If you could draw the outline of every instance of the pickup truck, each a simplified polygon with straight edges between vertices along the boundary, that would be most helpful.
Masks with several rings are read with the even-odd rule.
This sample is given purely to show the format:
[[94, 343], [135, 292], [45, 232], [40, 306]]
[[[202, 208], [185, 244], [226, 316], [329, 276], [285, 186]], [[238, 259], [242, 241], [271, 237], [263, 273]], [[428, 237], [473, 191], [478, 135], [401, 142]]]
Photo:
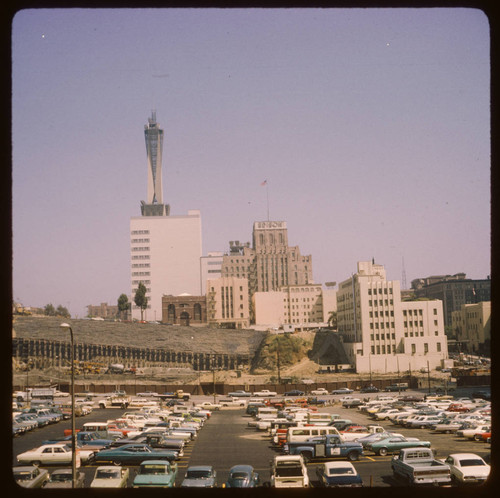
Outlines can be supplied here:
[[406, 448], [400, 450], [399, 454], [394, 456], [391, 461], [391, 466], [394, 476], [401, 478], [411, 485], [430, 484], [436, 485], [447, 484], [451, 482], [450, 470], [449, 466], [439, 460], [435, 459], [431, 448]]
[[95, 402], [96, 405], [101, 409], [112, 407], [119, 407], [123, 409], [127, 408], [131, 402], [131, 397], [126, 395], [123, 391], [123, 393], [114, 393], [106, 397]]
[[309, 487], [309, 479], [306, 465], [302, 456], [301, 455], [285, 456], [281, 455], [279, 456], [275, 456], [273, 461], [271, 463], [271, 473], [270, 483], [271, 487], [280, 488], [300, 488]]
[[190, 393], [185, 392], [182, 390], [178, 390], [174, 392], [169, 392], [161, 394], [160, 393], [157, 397], [163, 400], [166, 399], [181, 399], [185, 401], [191, 400], [190, 399]]
[[363, 455], [363, 448], [361, 444], [356, 442], [343, 442], [341, 436], [333, 434], [311, 438], [305, 441], [293, 442], [287, 442], [283, 448], [285, 453], [292, 455], [302, 455], [305, 461], [309, 461], [314, 458], [321, 458], [342, 457], [352, 461], [358, 460], [359, 456]]

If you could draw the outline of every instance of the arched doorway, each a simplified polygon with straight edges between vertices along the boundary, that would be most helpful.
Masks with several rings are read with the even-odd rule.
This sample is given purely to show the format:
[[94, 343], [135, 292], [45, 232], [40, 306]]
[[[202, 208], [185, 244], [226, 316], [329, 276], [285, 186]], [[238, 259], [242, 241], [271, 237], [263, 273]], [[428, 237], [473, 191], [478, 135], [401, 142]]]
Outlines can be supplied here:
[[180, 315], [180, 325], [189, 326], [190, 318], [189, 313], [185, 311], [182, 311]]

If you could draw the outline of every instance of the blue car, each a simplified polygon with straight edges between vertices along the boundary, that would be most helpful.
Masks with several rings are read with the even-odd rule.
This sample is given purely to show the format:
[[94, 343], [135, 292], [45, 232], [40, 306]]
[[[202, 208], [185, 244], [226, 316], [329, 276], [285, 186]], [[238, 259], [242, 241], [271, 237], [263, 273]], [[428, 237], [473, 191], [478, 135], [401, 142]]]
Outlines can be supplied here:
[[223, 487], [230, 488], [251, 488], [256, 487], [260, 485], [260, 481], [259, 474], [255, 472], [252, 466], [248, 465], [237, 465], [230, 468], [229, 475], [227, 481], [223, 485]]
[[164, 460], [173, 461], [177, 459], [179, 455], [177, 451], [165, 450], [156, 450], [145, 444], [129, 444], [120, 447], [102, 450], [96, 453], [94, 462], [97, 464], [106, 463], [111, 463], [117, 465], [139, 465], [146, 460]]

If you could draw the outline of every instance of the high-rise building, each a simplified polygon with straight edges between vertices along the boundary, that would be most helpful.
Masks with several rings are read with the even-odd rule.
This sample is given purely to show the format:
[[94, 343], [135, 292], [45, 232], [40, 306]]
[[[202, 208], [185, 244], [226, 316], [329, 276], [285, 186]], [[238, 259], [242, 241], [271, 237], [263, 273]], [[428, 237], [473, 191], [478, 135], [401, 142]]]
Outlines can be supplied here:
[[441, 300], [417, 301], [401, 301], [400, 285], [398, 281], [387, 281], [384, 266], [372, 262], [358, 262], [358, 272], [348, 279], [340, 283], [337, 295], [337, 328], [342, 340], [344, 349], [351, 363], [358, 373], [377, 372], [382, 373], [442, 366], [444, 361], [448, 359], [448, 347], [447, 338], [444, 332], [443, 305]]
[[467, 279], [465, 273], [458, 273], [454, 275], [443, 275], [426, 277], [412, 280], [411, 285], [412, 291], [416, 298], [440, 299], [443, 303], [444, 316], [445, 326], [452, 327], [452, 312], [459, 311], [464, 304], [473, 304], [491, 300], [491, 282], [490, 278], [484, 279]]
[[162, 295], [177, 296], [184, 293], [199, 295], [201, 287], [200, 274], [200, 258], [202, 254], [201, 213], [197, 210], [189, 210], [187, 215], [170, 216], [170, 206], [163, 204], [162, 177], [162, 158], [163, 132], [156, 120], [154, 111], [145, 128], [148, 185], [147, 190], [147, 202], [141, 201], [141, 216], [131, 217], [130, 222], [130, 239], [131, 261], [130, 271], [131, 285], [132, 317], [138, 320], [141, 316], [140, 308], [134, 304], [135, 294], [140, 281], [146, 286], [148, 303], [143, 319], [150, 321], [158, 321], [162, 319]]
[[298, 246], [289, 247], [286, 221], [263, 221], [254, 223], [253, 230], [253, 247], [251, 248], [249, 243], [241, 244], [237, 241], [230, 242], [230, 249], [228, 254], [224, 255], [221, 272], [223, 277], [233, 276], [239, 278], [247, 278], [249, 282], [249, 291], [251, 296], [255, 292], [278, 291], [282, 286], [295, 285], [305, 285], [314, 283], [312, 276], [312, 259], [310, 255], [302, 257]]

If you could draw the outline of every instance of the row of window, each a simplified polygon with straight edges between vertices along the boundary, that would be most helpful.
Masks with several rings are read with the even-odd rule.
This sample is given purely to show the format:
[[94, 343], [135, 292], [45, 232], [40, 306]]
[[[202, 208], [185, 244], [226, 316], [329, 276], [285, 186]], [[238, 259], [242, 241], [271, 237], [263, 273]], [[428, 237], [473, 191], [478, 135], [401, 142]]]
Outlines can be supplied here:
[[139, 238], [135, 239], [132, 239], [131, 242], [134, 243], [149, 243], [150, 241], [150, 239], [148, 238]]
[[132, 276], [134, 277], [141, 276], [150, 276], [150, 272], [132, 272]]
[[132, 268], [148, 268], [150, 267], [150, 263], [140, 263], [136, 264], [132, 264]]
[[133, 247], [132, 246], [131, 251], [149, 251], [150, 249], [150, 247], [144, 246], [140, 247]]
[[130, 259], [135, 260], [148, 260], [150, 259], [150, 255], [135, 255]]
[[141, 235], [148, 234], [151, 232], [148, 230], [135, 230], [131, 232], [131, 235]]
[[384, 289], [380, 288], [368, 289], [368, 295], [376, 295], [378, 292], [378, 294], [382, 294], [382, 293], [387, 295], [389, 292], [389, 294], [393, 294], [393, 290], [391, 286], [389, 289], [385, 287]]
[[386, 306], [393, 305], [393, 299], [388, 300], [386, 299], [384, 300], [369, 300], [368, 302], [369, 306], [381, 306], [385, 305]]

